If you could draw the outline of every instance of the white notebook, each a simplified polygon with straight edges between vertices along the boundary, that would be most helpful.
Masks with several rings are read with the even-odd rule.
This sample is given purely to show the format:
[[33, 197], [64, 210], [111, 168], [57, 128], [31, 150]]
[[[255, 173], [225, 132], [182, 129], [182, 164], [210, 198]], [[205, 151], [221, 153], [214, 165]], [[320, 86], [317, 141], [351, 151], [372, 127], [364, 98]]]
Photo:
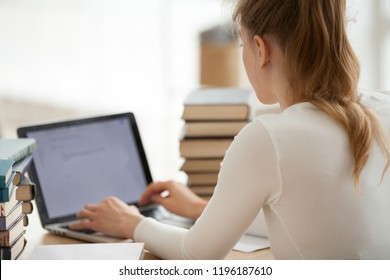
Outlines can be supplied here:
[[30, 256], [29, 260], [140, 260], [143, 256], [144, 243], [130, 243], [124, 242], [122, 243], [93, 243], [73, 244], [39, 245], [35, 247]]

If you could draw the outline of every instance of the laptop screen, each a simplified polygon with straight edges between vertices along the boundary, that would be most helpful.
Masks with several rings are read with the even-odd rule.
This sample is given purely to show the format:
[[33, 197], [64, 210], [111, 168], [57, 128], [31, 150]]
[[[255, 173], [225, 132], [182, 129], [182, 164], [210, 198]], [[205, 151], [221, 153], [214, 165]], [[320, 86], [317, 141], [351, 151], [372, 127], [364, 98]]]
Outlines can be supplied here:
[[97, 203], [109, 196], [116, 196], [130, 204], [136, 203], [150, 181], [151, 177], [135, 121], [132, 113], [106, 117], [102, 117], [24, 128], [20, 129], [22, 136], [36, 139], [37, 147], [33, 159], [33, 173], [38, 187], [37, 196], [45, 205], [48, 220], [73, 215], [87, 203]]

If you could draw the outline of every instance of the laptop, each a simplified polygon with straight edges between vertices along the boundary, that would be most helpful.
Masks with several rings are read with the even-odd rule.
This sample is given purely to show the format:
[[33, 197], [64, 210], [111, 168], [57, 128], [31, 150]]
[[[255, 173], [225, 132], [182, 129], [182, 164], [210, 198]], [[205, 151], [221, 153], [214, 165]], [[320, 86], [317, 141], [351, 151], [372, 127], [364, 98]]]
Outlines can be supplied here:
[[[42, 226], [52, 233], [91, 242], [119, 242], [124, 240], [89, 231], [77, 231], [69, 229], [66, 225], [77, 220], [76, 215], [87, 203], [98, 203], [109, 196], [116, 196], [130, 205], [137, 205], [138, 200], [148, 184], [152, 182], [152, 178], [134, 114], [128, 111], [127, 113], [99, 116], [23, 127], [17, 128], [17, 135], [21, 138], [34, 138], [37, 142], [37, 147], [33, 155], [33, 161], [28, 172], [29, 177], [36, 185], [36, 195], [35, 199]], [[143, 215], [155, 217], [161, 222], [187, 228], [192, 227], [193, 221], [170, 213], [161, 206], [151, 204], [139, 209]]]

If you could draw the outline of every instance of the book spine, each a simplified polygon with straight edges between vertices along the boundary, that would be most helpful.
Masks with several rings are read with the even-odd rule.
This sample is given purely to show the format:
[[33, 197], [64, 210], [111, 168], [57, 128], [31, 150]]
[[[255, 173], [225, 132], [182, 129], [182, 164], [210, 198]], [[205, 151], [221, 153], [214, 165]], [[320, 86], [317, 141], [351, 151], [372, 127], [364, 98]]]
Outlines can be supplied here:
[[6, 180], [5, 176], [0, 176], [0, 189], [6, 188]]
[[3, 231], [1, 232], [0, 233], [0, 246], [2, 247], [6, 247], [10, 245], [9, 240], [9, 232], [7, 231]]
[[10, 190], [8, 189], [0, 189], [0, 202], [8, 202], [10, 197], [10, 192], [9, 194]]
[[13, 185], [12, 180], [9, 187], [5, 189], [0, 189], [0, 203], [5, 203], [9, 202], [11, 197], [12, 197], [14, 190], [16, 193], [16, 187], [17, 186]]
[[0, 259], [3, 260], [11, 260], [11, 251], [10, 247], [3, 247], [5, 248], [1, 248], [0, 255]]
[[[16, 190], [16, 199], [22, 201], [30, 201], [34, 199], [35, 197], [35, 185], [33, 184], [31, 185], [24, 185], [21, 187], [20, 185]], [[24, 189], [26, 191], [21, 191]]]
[[6, 184], [5, 183], [5, 187], [1, 187], [0, 190], [8, 190], [10, 187], [11, 185], [12, 187], [14, 179], [16, 175], [16, 173], [14, 172], [12, 172], [11, 175], [8, 180]]
[[10, 195], [9, 201], [4, 202], [0, 202], [0, 216], [7, 216], [16, 202], [16, 186], [11, 189], [10, 193], [9, 197]]
[[0, 159], [0, 188], [6, 188], [8, 184], [10, 175], [11, 175], [12, 169], [14, 162], [13, 160], [4, 159]]
[[[0, 188], [1, 190], [6, 189], [8, 189], [11, 184], [12, 186], [15, 177], [16, 175], [16, 173], [14, 172], [12, 172], [11, 175], [8, 180], [4, 185], [3, 187], [3, 184], [2, 184]], [[3, 183], [3, 182], [2, 180], [1, 183]]]
[[31, 214], [33, 210], [33, 204], [29, 201], [23, 201], [22, 206], [22, 212], [25, 214]]
[[[7, 247], [12, 245], [10, 242], [10, 240], [12, 242], [17, 239], [16, 237], [16, 239], [12, 236], [17, 231], [19, 232], [18, 237], [19, 237], [25, 233], [25, 231], [23, 228], [23, 220], [24, 214], [22, 214], [16, 220], [9, 228], [9, 229], [4, 231], [0, 231], [0, 247]], [[11, 235], [11, 230], [13, 234]], [[12, 239], [13, 237], [14, 239], [13, 241]]]
[[29, 219], [27, 215], [24, 215], [23, 218], [23, 226], [26, 227], [29, 225]]
[[1, 217], [0, 220], [0, 230], [5, 230], [6, 228], [6, 217]]
[[13, 180], [13, 184], [16, 185], [20, 184], [22, 175], [19, 171], [14, 171], [15, 175]]
[[32, 162], [33, 157], [32, 153], [31, 155], [29, 155], [15, 163], [14, 164], [13, 169], [16, 174], [14, 178], [14, 179], [13, 183], [16, 185], [20, 184], [20, 183], [24, 177], [24, 175], [28, 170], [29, 169]]

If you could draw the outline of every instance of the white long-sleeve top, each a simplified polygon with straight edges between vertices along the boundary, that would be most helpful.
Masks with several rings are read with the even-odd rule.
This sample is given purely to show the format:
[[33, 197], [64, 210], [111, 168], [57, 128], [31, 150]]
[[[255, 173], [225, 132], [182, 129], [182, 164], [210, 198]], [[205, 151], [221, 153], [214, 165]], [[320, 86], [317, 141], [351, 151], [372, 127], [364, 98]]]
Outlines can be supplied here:
[[[300, 103], [289, 107], [279, 114], [270, 114], [257, 117], [237, 135], [227, 152], [223, 161], [214, 193], [203, 213], [192, 228], [188, 230], [162, 224], [150, 218], [144, 219], [137, 227], [135, 233], [135, 241], [144, 242], [147, 249], [163, 259], [223, 259], [241, 237], [258, 213], [263, 208], [269, 234], [273, 255], [277, 259], [390, 259], [390, 170], [382, 177], [386, 159], [377, 145], [373, 144], [369, 160], [361, 175], [361, 185], [359, 190], [354, 187], [352, 174], [354, 163], [347, 135], [342, 127], [322, 111], [310, 103]], [[390, 95], [378, 93], [366, 93], [361, 97], [367, 105], [376, 111], [390, 135]]]

